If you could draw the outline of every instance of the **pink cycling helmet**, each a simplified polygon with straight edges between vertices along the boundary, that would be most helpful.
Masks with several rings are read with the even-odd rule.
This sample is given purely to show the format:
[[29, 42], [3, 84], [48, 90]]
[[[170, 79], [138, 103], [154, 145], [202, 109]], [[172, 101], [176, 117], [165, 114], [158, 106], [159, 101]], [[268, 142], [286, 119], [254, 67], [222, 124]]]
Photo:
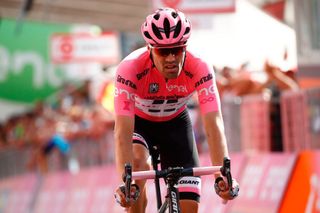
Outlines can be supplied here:
[[189, 20], [185, 16], [182, 12], [171, 8], [165, 8], [157, 10], [154, 14], [147, 16], [146, 21], [142, 24], [141, 29], [142, 34], [145, 41], [149, 44], [153, 46], [166, 46], [171, 45], [182, 44], [186, 43], [191, 33], [191, 24]]

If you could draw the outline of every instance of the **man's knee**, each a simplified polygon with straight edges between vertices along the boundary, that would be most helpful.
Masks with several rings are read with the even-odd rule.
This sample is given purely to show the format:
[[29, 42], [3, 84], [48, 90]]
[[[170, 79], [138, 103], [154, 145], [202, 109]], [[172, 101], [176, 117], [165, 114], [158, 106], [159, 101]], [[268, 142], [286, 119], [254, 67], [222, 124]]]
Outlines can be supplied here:
[[139, 171], [149, 170], [150, 168], [150, 166], [145, 159], [137, 157], [134, 157], [133, 162], [133, 164], [134, 170]]
[[181, 212], [184, 213], [194, 213], [198, 212], [199, 203], [197, 201], [185, 199], [184, 200], [180, 200], [180, 204]]
[[135, 144], [133, 148], [133, 164], [134, 170], [142, 171], [143, 170], [149, 170], [150, 168], [150, 167], [147, 161], [148, 161], [149, 154], [147, 149], [145, 147], [138, 144]]

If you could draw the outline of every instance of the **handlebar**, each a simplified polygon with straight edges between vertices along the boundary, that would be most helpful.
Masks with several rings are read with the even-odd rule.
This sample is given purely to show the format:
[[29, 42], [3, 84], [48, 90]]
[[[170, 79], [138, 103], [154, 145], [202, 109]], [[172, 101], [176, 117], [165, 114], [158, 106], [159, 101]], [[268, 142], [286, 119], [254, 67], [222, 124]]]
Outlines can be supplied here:
[[222, 176], [226, 177], [230, 195], [234, 197], [238, 195], [239, 188], [232, 189], [231, 162], [229, 158], [225, 157], [223, 161], [223, 165], [221, 166], [194, 167], [192, 168], [174, 167], [170, 167], [166, 169], [162, 170], [156, 170], [140, 171], [132, 172], [132, 167], [129, 163], [125, 165], [125, 172], [123, 176], [123, 180], [125, 184], [126, 189], [125, 190], [126, 199], [129, 199], [130, 195], [130, 191], [131, 185], [132, 180], [141, 180], [161, 178], [175, 177], [178, 178], [186, 176], [198, 176], [211, 175], [220, 172]]

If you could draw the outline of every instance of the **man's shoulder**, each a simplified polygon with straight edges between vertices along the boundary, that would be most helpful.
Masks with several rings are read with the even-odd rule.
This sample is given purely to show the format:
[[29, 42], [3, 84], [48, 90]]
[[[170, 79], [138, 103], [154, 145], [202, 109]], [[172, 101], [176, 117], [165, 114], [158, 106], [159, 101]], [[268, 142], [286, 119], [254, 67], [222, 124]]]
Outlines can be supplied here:
[[141, 61], [145, 60], [149, 58], [149, 53], [146, 47], [142, 47], [142, 48], [137, 49], [133, 51], [127, 56], [122, 60], [124, 61]]
[[199, 71], [199, 69], [201, 69], [200, 71], [204, 69], [208, 69], [211, 65], [210, 62], [209, 62], [198, 55], [192, 52], [188, 51], [187, 52], [185, 64], [185, 69], [189, 70], [189, 71], [198, 73]]
[[118, 71], [121, 70], [130, 70], [130, 72], [134, 71], [135, 70], [140, 70], [144, 67], [151, 63], [148, 51], [146, 48], [141, 48], [132, 52], [121, 61], [118, 67]]

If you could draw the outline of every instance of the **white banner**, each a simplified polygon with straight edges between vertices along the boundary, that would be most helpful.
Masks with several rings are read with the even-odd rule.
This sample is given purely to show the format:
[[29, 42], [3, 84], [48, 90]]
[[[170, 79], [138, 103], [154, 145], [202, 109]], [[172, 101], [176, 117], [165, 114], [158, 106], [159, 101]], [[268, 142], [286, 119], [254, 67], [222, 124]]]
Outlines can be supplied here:
[[120, 50], [119, 41], [118, 37], [116, 33], [104, 33], [98, 36], [87, 34], [57, 34], [52, 36], [51, 41], [51, 60], [55, 63], [79, 63], [98, 62], [106, 64], [114, 64], [119, 62], [120, 58]]
[[155, 9], [163, 7], [169, 7], [176, 8], [186, 13], [221, 13], [234, 12], [235, 10], [235, 1], [237, 0], [153, 0], [153, 6]]

